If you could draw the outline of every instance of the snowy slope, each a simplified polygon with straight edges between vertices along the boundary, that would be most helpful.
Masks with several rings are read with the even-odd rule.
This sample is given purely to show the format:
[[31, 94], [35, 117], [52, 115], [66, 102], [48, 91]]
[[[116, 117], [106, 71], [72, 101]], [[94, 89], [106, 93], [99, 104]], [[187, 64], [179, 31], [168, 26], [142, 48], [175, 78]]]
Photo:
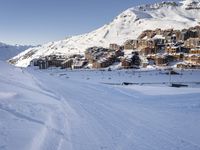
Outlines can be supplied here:
[[[53, 69], [51, 73], [38, 70], [28, 70], [12, 67], [0, 61], [0, 67], [2, 70], [0, 73], [0, 149], [5, 150], [12, 150], [16, 149], [25, 150], [94, 150], [163, 150], [200, 150], [200, 121], [199, 117], [200, 113], [200, 88], [183, 88], [179, 89], [163, 86], [159, 87], [155, 86], [114, 86], [101, 84], [93, 81], [83, 79], [79, 72], [74, 72], [73, 79], [62, 76]], [[181, 77], [190, 80], [195, 78], [191, 75], [194, 71], [185, 76], [185, 72]], [[89, 71], [87, 74], [93, 78], [99, 79], [99, 77]], [[158, 81], [160, 76], [163, 79], [162, 75], [156, 77]], [[103, 75], [104, 79], [110, 76]], [[199, 81], [198, 77], [195, 81]], [[123, 73], [121, 75], [123, 79]]]
[[[165, 2], [152, 5], [147, 5], [130, 8], [123, 12], [114, 19], [111, 23], [107, 24], [100, 28], [96, 30], [89, 33], [77, 36], [72, 37], [67, 39], [55, 42], [48, 43], [40, 47], [28, 49], [12, 59], [15, 60], [15, 65], [18, 66], [24, 67], [28, 66], [30, 61], [34, 58], [51, 54], [63, 54], [68, 55], [78, 53], [83, 53], [86, 48], [93, 46], [99, 46], [108, 47], [110, 43], [116, 43], [121, 44], [126, 41], [124, 40], [137, 38], [141, 32], [147, 29], [154, 29], [159, 28], [166, 29], [170, 28], [179, 29], [187, 28], [198, 25], [200, 21], [200, 9], [193, 9], [187, 10], [186, 8], [191, 2], [191, 0], [186, 0], [179, 3], [169, 2]], [[195, 5], [200, 4], [199, 0]], [[25, 55], [28, 54], [28, 57]]]
[[15, 56], [25, 50], [31, 47], [33, 46], [29, 46], [15, 45], [11, 45], [5, 44], [0, 42], [0, 60], [7, 60]]

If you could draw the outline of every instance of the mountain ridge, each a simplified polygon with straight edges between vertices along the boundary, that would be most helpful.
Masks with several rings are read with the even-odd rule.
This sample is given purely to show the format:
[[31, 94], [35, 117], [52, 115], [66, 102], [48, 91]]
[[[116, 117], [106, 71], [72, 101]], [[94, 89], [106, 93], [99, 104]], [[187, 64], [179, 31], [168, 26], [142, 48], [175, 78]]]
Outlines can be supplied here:
[[33, 48], [33, 46], [29, 45], [17, 45], [19, 44], [12, 45], [1, 42], [0, 43], [0, 60], [5, 61], [15, 56], [21, 52], [29, 48]]
[[186, 9], [188, 5], [189, 5], [195, 1], [197, 6], [200, 4], [199, 0], [186, 0], [178, 3], [172, 2], [163, 2], [149, 5], [145, 5], [133, 7], [126, 10], [120, 14], [111, 22], [98, 29], [88, 33], [76, 36], [66, 39], [54, 42], [51, 42], [38, 47], [32, 48], [25, 51], [16, 56], [12, 59], [15, 65], [22, 67], [27, 67], [32, 59], [42, 57], [40, 56], [52, 55], [50, 54], [62, 55], [83, 54], [86, 48], [96, 46], [108, 47], [110, 43], [123, 44], [126, 40], [131, 39], [136, 39], [144, 30], [151, 29], [161, 28], [162, 29], [170, 29], [168, 28], [181, 29], [188, 28], [194, 26], [199, 25], [200, 21], [200, 16], [199, 9]]

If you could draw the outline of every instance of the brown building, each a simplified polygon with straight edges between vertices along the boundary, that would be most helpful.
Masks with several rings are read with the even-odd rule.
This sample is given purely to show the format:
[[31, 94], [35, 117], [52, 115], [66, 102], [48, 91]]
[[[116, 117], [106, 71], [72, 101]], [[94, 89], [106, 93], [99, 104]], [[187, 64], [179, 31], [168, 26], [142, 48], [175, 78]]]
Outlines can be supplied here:
[[165, 56], [156, 56], [154, 62], [155, 60], [155, 64], [158, 66], [163, 66], [167, 65], [167, 60]]
[[96, 69], [109, 67], [109, 66], [113, 64], [113, 60], [110, 58], [103, 58], [97, 61], [92, 64], [92, 68], [96, 68]]
[[124, 49], [127, 50], [133, 50], [137, 48], [138, 46], [138, 40], [127, 40], [124, 44]]
[[73, 63], [73, 59], [68, 59], [66, 60], [61, 63], [61, 67], [62, 69], [67, 68], [72, 68]]
[[169, 54], [172, 54], [180, 52], [180, 46], [177, 46], [169, 45], [165, 47], [165, 52]]
[[145, 47], [141, 49], [139, 53], [141, 54], [139, 55], [144, 55], [144, 56], [154, 53], [154, 49], [153, 49], [149, 47]]
[[186, 40], [184, 44], [186, 48], [195, 48], [199, 46], [200, 46], [200, 38], [190, 38]]
[[126, 59], [122, 59], [121, 64], [122, 67], [126, 69], [132, 68], [133, 67], [132, 60], [130, 59], [124, 58]]
[[198, 48], [192, 49], [190, 50], [190, 54], [200, 54], [200, 47]]
[[114, 50], [119, 50], [120, 49], [120, 45], [119, 45], [115, 43], [109, 45], [109, 49]]

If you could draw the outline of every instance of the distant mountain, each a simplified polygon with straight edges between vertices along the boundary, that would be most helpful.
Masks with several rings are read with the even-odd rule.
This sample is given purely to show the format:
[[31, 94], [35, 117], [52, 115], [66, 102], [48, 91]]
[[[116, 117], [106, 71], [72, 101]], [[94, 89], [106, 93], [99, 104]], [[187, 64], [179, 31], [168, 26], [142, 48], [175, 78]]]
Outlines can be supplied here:
[[55, 42], [51, 42], [41, 46], [29, 49], [21, 53], [12, 59], [12, 62], [17, 66], [25, 67], [28, 66], [31, 60], [38, 57], [53, 54], [62, 54], [66, 55], [77, 54], [82, 54], [86, 48], [93, 46], [99, 46], [108, 47], [110, 43], [116, 43], [120, 44], [124, 43], [128, 39], [134, 39], [138, 37], [144, 30], [151, 29], [161, 28], [162, 29], [170, 29], [168, 28], [180, 29], [192, 27], [200, 24], [200, 0], [185, 0], [178, 2], [165, 2], [148, 5], [144, 5], [130, 8], [123, 12], [114, 19], [111, 23], [107, 24], [100, 28], [96, 30], [89, 33], [77, 36], [74, 36], [70, 38]]
[[10, 45], [3, 43], [0, 42], [0, 60], [3, 60], [4, 61], [9, 59], [15, 56], [25, 50], [29, 48], [31, 48], [34, 46], [20, 45]]

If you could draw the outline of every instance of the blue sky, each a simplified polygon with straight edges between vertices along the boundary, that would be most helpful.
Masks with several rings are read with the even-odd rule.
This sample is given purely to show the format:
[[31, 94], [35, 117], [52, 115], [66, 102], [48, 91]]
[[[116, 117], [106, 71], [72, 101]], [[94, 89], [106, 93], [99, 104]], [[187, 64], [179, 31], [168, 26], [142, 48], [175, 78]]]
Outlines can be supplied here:
[[42, 44], [51, 41], [63, 39], [64, 37], [88, 32], [100, 27], [105, 24], [109, 22], [120, 13], [130, 7], [142, 4], [159, 2], [164, 0], [1, 0], [0, 9], [0, 41], [11, 44]]

